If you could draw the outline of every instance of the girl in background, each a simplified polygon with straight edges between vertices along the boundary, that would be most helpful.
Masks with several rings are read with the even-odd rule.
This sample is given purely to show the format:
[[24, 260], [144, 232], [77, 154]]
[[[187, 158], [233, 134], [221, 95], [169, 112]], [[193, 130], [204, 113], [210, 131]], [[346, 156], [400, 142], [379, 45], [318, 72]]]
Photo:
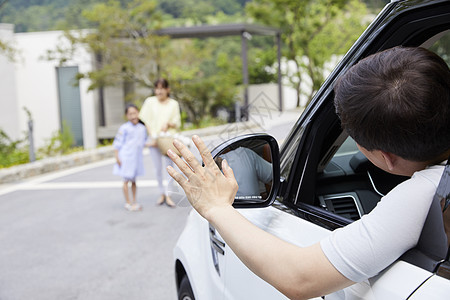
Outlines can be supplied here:
[[[165, 166], [173, 166], [172, 161], [165, 154], [160, 152], [156, 145], [156, 139], [162, 135], [172, 135], [177, 133], [181, 123], [180, 110], [178, 102], [170, 97], [170, 90], [168, 80], [161, 78], [154, 83], [155, 91], [155, 96], [146, 99], [141, 109], [139, 116], [145, 123], [152, 141], [150, 144], [150, 154], [154, 165], [159, 188], [160, 196], [157, 202], [158, 205], [166, 204], [171, 207], [175, 207], [175, 203], [171, 199], [168, 194], [168, 190], [173, 180], [163, 168], [163, 161]], [[164, 176], [168, 182], [168, 186], [164, 188], [163, 181]]]
[[[130, 211], [136, 211], [142, 209], [142, 206], [136, 202], [136, 176], [144, 175], [143, 156], [143, 150], [147, 137], [147, 130], [143, 122], [139, 118], [139, 109], [133, 104], [128, 104], [125, 111], [128, 122], [122, 125], [121, 125], [115, 138], [113, 144], [115, 151], [116, 164], [114, 166], [113, 174], [121, 176], [123, 179], [123, 191], [126, 201], [125, 208]], [[130, 181], [131, 183], [132, 198], [130, 199], [128, 186]]]

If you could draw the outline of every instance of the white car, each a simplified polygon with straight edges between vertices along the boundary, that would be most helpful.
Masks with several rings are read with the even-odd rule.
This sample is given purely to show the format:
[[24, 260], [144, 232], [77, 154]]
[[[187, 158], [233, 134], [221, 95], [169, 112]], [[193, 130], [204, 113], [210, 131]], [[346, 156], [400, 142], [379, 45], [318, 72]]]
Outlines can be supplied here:
[[[362, 58], [385, 49], [399, 45], [424, 47], [436, 52], [449, 63], [450, 55], [450, 1], [394, 1], [389, 3], [363, 34], [328, 78], [297, 122], [280, 150], [274, 138], [263, 134], [257, 134], [235, 138], [216, 148], [212, 155], [217, 159], [227, 155], [227, 160], [238, 177], [241, 172], [248, 171], [242, 162], [243, 152], [238, 153], [234, 166], [230, 155], [244, 147], [253, 159], [269, 161], [273, 164], [269, 174], [273, 181], [260, 179], [269, 175], [254, 172], [256, 179], [247, 174], [240, 180], [257, 181], [252, 186], [255, 191], [237, 194], [234, 205], [243, 215], [260, 228], [289, 242], [301, 246], [307, 246], [319, 241], [336, 229], [352, 222], [373, 209], [382, 196], [405, 178], [388, 174], [373, 166], [358, 150], [354, 142], [342, 130], [333, 105], [333, 84], [340, 75]], [[235, 255], [212, 226], [193, 210], [189, 215], [186, 226], [179, 239], [174, 250], [174, 265], [179, 299], [215, 300], [220, 299], [287, 299], [284, 295], [252, 273]], [[433, 239], [441, 238], [436, 233], [419, 240], [417, 247], [407, 252], [397, 261], [375, 277], [321, 298], [324, 299], [450, 299], [450, 272], [449, 251], [445, 248], [443, 252], [436, 251]], [[450, 228], [450, 209], [427, 218], [443, 220], [446, 224], [446, 229]], [[450, 195], [450, 168], [448, 164], [443, 179], [448, 183], [443, 195]], [[450, 235], [442, 226], [433, 231]]]

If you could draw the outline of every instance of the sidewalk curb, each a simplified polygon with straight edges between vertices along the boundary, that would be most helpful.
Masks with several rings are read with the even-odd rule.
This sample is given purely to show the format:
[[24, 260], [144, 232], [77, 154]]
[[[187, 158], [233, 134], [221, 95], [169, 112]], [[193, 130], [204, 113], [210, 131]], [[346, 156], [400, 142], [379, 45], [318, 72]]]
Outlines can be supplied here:
[[11, 183], [27, 178], [51, 172], [65, 169], [86, 164], [113, 157], [114, 153], [114, 150], [112, 146], [107, 146], [99, 148], [92, 149], [61, 156], [47, 158], [30, 163], [19, 165], [4, 169], [0, 169], [0, 184]]
[[[106, 146], [104, 147], [96, 148], [59, 156], [46, 158], [30, 163], [23, 164], [7, 168], [0, 169], [0, 184], [13, 183], [23, 179], [55, 171], [63, 170], [69, 168], [86, 164], [114, 157], [114, 148], [111, 146]], [[195, 134], [204, 137], [214, 135], [224, 131], [231, 125], [226, 123], [225, 125], [186, 131], [185, 131], [180, 134], [188, 138]], [[248, 125], [247, 128], [250, 126], [256, 127], [256, 125]]]
[[[111, 145], [103, 147], [76, 152], [68, 155], [63, 155], [55, 157], [46, 158], [30, 163], [24, 164], [2, 169], [0, 169], [0, 184], [13, 183], [31, 177], [47, 173], [66, 169], [114, 157], [114, 149]], [[194, 135], [198, 135], [202, 137], [207, 137], [217, 135], [224, 139], [229, 139], [230, 137], [254, 131], [267, 131], [267, 124], [263, 124], [250, 120], [250, 121], [238, 123], [230, 123], [222, 125], [186, 131], [181, 132], [181, 135], [189, 139]], [[296, 119], [300, 115], [294, 111], [293, 114], [287, 114], [289, 118]], [[268, 123], [277, 124], [274, 120]], [[287, 117], [284, 117], [280, 119], [285, 121]]]

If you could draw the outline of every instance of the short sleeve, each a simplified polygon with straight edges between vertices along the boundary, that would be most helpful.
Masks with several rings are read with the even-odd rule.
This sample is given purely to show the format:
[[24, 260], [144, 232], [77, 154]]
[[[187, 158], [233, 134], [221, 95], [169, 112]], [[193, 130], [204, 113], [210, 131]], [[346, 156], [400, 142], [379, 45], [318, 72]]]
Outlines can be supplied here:
[[273, 178], [272, 169], [272, 165], [264, 159], [255, 153], [254, 154], [255, 160], [255, 164], [257, 175], [259, 180], [265, 183], [269, 183]]
[[[337, 229], [329, 236], [320, 242], [321, 248], [328, 259], [339, 272], [349, 279], [355, 282], [363, 281], [376, 275], [395, 261], [404, 253], [416, 245], [420, 235], [435, 192], [437, 183], [424, 176], [416, 173], [416, 175], [399, 185], [386, 195], [371, 212], [360, 219], [345, 227]], [[439, 171], [434, 177], [439, 178]]]

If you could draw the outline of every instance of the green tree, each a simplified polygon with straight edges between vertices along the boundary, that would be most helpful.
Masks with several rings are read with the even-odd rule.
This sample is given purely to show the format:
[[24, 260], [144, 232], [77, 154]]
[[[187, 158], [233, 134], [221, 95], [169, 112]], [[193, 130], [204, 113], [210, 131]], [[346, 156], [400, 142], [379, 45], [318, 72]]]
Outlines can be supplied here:
[[311, 80], [312, 86], [309, 92], [302, 92], [310, 99], [320, 86], [324, 79], [324, 64], [331, 59], [333, 55], [344, 54], [350, 47], [368, 24], [362, 21], [367, 14], [366, 6], [358, 0], [255, 0], [248, 3], [246, 7], [248, 13], [258, 21], [281, 29], [282, 33], [283, 49], [283, 57], [295, 63], [295, 70], [288, 78], [297, 91], [297, 106], [300, 106], [301, 85], [306, 79], [306, 75]]
[[48, 52], [47, 59], [58, 59], [62, 65], [71, 58], [79, 47], [86, 47], [96, 56], [96, 68], [91, 71], [79, 74], [79, 79], [84, 78], [90, 79], [89, 90], [110, 86], [124, 86], [126, 100], [133, 101], [135, 84], [152, 88], [152, 80], [157, 76], [159, 62], [161, 58], [160, 49], [165, 38], [155, 35], [155, 31], [161, 27], [160, 15], [156, 9], [156, 1], [137, 0], [130, 2], [126, 9], [122, 8], [121, 3], [116, 0], [111, 0], [106, 3], [99, 3], [88, 9], [82, 11], [83, 16], [96, 29], [88, 31], [66, 31], [66, 35], [71, 45], [67, 48], [59, 48]]
[[0, 130], [0, 168], [3, 168], [15, 165], [29, 162], [29, 155], [27, 147], [23, 145], [26, 139], [13, 141], [9, 137], [1, 128]]
[[[3, 40], [3, 42], [0, 38], [0, 55], [5, 55], [9, 60], [13, 61], [16, 53], [16, 50], [7, 42]], [[7, 0], [0, 0], [0, 12], [7, 2]]]
[[156, 2], [137, 0], [131, 2], [125, 10], [119, 1], [111, 0], [104, 4], [97, 4], [82, 13], [86, 20], [92, 24], [94, 29], [89, 31], [67, 31], [66, 36], [70, 42], [70, 47], [56, 49], [48, 53], [47, 58], [59, 60], [60, 64], [65, 64], [76, 52], [78, 47], [86, 47], [97, 56], [97, 68], [89, 72], [79, 74], [79, 78], [89, 78], [91, 83], [89, 89], [95, 89], [107, 86], [123, 86], [127, 101], [140, 102], [143, 97], [134, 93], [134, 85], [152, 88], [154, 80], [159, 76], [167, 77], [171, 84], [173, 96], [180, 101], [182, 108], [187, 114], [190, 121], [199, 126], [204, 119], [209, 119], [219, 107], [230, 107], [235, 101], [237, 85], [242, 81], [240, 73], [241, 66], [239, 52], [228, 51], [227, 44], [217, 39], [197, 40], [170, 40], [166, 37], [159, 36], [155, 33], [161, 26], [161, 15], [157, 8]]
[[7, 57], [10, 61], [14, 61], [16, 57], [17, 51], [15, 48], [5, 41], [0, 40], [0, 55], [3, 55]]
[[0, 22], [7, 23], [11, 23], [15, 25], [15, 32], [21, 32], [38, 31], [60, 29], [56, 27], [58, 23], [64, 20], [64, 8], [67, 4], [63, 2], [49, 1], [53, 3], [48, 3], [44, 1], [31, 1], [27, 2], [17, 1], [6, 1], [4, 7], [0, 12]]
[[170, 80], [171, 84], [171, 95], [180, 102], [182, 110], [186, 112], [189, 119], [196, 127], [200, 126], [203, 120], [211, 118], [219, 108], [232, 106], [236, 100], [237, 86], [242, 80], [240, 72], [240, 57], [218, 47], [219, 43], [223, 45], [228, 44], [216, 39], [199, 40], [191, 39], [173, 40], [164, 50], [164, 59], [162, 59], [161, 70], [162, 75]]

